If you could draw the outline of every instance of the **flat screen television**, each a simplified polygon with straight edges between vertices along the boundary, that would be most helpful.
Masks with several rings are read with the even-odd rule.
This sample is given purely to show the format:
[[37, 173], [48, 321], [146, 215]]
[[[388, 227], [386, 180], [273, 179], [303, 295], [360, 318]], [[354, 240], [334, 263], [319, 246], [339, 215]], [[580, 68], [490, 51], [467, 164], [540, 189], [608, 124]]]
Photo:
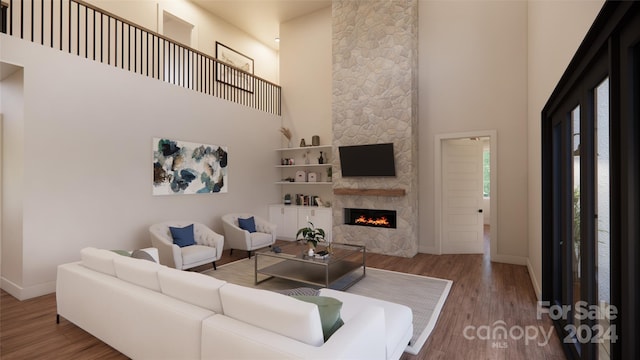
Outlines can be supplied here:
[[375, 176], [385, 177], [386, 176], [396, 176], [395, 167], [393, 143], [382, 143], [380, 144], [374, 144], [343, 146], [339, 146], [339, 153], [342, 177], [352, 177]]

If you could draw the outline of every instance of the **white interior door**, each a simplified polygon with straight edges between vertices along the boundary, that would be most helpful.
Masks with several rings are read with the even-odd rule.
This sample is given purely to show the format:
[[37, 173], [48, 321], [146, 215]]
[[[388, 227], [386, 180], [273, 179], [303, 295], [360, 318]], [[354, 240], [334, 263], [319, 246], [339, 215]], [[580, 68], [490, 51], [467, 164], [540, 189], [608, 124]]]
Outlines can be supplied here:
[[[179, 47], [169, 46], [164, 56], [164, 61], [165, 81], [187, 87], [194, 87], [194, 80], [193, 73], [195, 66], [191, 57], [187, 56], [185, 52]], [[188, 47], [193, 43], [194, 25], [166, 11], [162, 11], [162, 31], [165, 36], [175, 41]]]
[[483, 182], [482, 156], [483, 146], [481, 141], [468, 139], [442, 140], [442, 252], [446, 254], [461, 253], [483, 253], [483, 216], [482, 212]]

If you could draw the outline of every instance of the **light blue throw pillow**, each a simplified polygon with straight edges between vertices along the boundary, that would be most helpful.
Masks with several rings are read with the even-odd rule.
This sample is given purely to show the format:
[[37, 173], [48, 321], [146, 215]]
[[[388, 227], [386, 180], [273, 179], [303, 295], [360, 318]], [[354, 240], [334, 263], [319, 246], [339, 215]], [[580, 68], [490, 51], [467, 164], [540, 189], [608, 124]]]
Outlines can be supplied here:
[[319, 296], [304, 296], [294, 295], [293, 297], [303, 301], [313, 303], [317, 305], [319, 310], [325, 343], [331, 335], [341, 327], [344, 323], [340, 315], [340, 311], [343, 303], [339, 300], [331, 297]]
[[121, 250], [117, 249], [115, 250], [111, 250], [111, 251], [123, 256], [127, 256], [127, 257], [131, 256], [131, 252], [130, 252], [126, 250]]
[[181, 247], [190, 246], [196, 244], [194, 236], [193, 225], [192, 224], [182, 228], [173, 227], [169, 227], [173, 239], [173, 243]]
[[133, 258], [140, 259], [148, 260], [149, 261], [156, 262], [156, 261], [150, 253], [144, 250], [138, 249], [140, 250], [135, 250], [131, 253], [131, 257]]
[[256, 232], [255, 218], [252, 216], [246, 219], [242, 218], [238, 218], [238, 223], [240, 228], [244, 230], [246, 230], [252, 233]]

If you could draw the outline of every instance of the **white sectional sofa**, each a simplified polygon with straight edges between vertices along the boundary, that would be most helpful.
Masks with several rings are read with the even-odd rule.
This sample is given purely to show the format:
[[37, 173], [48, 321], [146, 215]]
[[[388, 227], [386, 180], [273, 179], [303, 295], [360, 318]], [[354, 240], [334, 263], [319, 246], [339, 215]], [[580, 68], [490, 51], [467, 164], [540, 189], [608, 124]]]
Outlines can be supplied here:
[[345, 323], [325, 343], [317, 306], [282, 294], [235, 285], [199, 273], [177, 270], [149, 261], [122, 256], [111, 251], [93, 248], [86, 248], [81, 251], [81, 261], [58, 266], [56, 295], [58, 314], [133, 359], [395, 359], [400, 357], [411, 336], [411, 310], [405, 306], [327, 289], [321, 290], [321, 295], [335, 297], [343, 302], [341, 316]]

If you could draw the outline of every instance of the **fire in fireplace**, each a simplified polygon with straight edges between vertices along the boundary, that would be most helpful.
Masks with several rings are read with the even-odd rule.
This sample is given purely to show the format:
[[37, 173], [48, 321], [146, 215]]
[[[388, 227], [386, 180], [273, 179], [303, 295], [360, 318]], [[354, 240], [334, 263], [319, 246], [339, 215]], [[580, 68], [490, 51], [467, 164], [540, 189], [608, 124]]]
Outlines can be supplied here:
[[396, 228], [396, 210], [390, 210], [366, 209], [346, 208], [344, 210], [344, 223], [348, 225], [353, 225], [388, 228]]

